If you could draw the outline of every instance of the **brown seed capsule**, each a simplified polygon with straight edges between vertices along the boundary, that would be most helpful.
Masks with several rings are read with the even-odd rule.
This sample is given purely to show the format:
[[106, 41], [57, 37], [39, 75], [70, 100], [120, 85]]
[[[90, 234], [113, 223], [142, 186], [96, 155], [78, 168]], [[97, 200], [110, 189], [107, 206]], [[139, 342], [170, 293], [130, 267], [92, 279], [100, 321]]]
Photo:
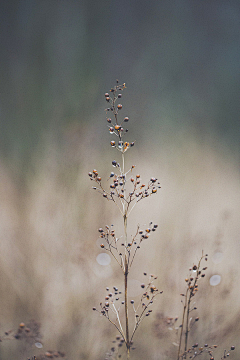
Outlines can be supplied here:
[[52, 356], [52, 354], [51, 353], [47, 351], [46, 353], [45, 351], [45, 357], [51, 358]]
[[103, 248], [104, 248], [104, 244], [101, 244], [100, 247]]
[[134, 182], [134, 178], [131, 178], [131, 182]]
[[99, 181], [101, 181], [101, 177], [97, 177], [97, 181], [101, 182]]
[[115, 125], [115, 130], [119, 131], [121, 128], [121, 126], [119, 125]]
[[25, 326], [25, 324], [23, 322], [19, 324], [19, 328], [24, 328]]
[[117, 107], [119, 110], [122, 109], [122, 105], [120, 104], [118, 104]]
[[154, 187], [152, 190], [152, 193], [156, 193], [157, 191], [156, 187], [155, 189]]
[[111, 143], [111, 147], [112, 145], [114, 148], [115, 144], [115, 141], [111, 141], [110, 145]]
[[107, 122], [110, 123], [111, 123], [111, 118], [107, 118]]
[[109, 93], [105, 93], [105, 97], [109, 97]]
[[128, 116], [127, 118], [126, 116], [124, 119], [124, 122], [128, 122], [129, 120]]
[[110, 101], [110, 97], [106, 97], [106, 101], [109, 102]]
[[195, 264], [193, 267], [193, 270], [197, 270], [197, 266]]

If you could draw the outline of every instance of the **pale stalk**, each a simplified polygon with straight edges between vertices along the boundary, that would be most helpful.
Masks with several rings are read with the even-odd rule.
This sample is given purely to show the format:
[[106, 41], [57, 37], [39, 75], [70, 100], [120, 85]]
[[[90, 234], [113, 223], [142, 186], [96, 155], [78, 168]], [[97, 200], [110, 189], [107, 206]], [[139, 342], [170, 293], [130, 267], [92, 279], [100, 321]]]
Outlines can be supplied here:
[[[128, 309], [128, 267], [127, 248], [127, 212], [126, 205], [123, 201], [123, 214], [124, 226], [125, 246], [125, 260], [124, 275], [124, 279], [125, 299], [125, 312], [126, 332], [126, 337], [127, 355], [127, 359], [130, 359], [130, 349], [129, 332], [129, 328]], [[122, 175], [124, 175], [125, 177], [124, 170], [124, 154], [122, 151]], [[124, 199], [125, 197], [125, 184], [124, 186]], [[124, 185], [126, 179], [124, 177]]]

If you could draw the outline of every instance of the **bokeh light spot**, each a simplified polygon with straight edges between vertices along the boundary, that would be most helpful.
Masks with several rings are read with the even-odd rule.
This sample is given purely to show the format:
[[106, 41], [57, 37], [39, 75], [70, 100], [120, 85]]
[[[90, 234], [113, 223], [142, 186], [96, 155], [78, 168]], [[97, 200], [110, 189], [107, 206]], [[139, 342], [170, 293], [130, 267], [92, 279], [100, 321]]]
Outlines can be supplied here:
[[210, 284], [211, 286], [215, 286], [219, 284], [221, 281], [221, 276], [219, 275], [213, 275], [210, 279]]
[[111, 263], [111, 259], [109, 255], [105, 253], [100, 253], [97, 257], [96, 259], [98, 263], [99, 264], [105, 266], [110, 264]]

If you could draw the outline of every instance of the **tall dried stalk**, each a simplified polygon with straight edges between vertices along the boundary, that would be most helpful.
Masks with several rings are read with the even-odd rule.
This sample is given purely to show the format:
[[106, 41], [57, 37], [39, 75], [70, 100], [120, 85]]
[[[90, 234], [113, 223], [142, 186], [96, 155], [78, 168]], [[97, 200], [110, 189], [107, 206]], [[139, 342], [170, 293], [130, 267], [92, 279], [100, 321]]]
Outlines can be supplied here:
[[[120, 308], [117, 308], [117, 302], [122, 293], [114, 286], [115, 294], [108, 293], [104, 303], [100, 302], [100, 310], [94, 307], [93, 309], [108, 319], [111, 324], [115, 326], [121, 336], [119, 346], [124, 342], [126, 346], [128, 360], [130, 357], [130, 352], [133, 342], [133, 338], [140, 324], [145, 316], [149, 316], [152, 311], [148, 308], [151, 306], [156, 295], [160, 293], [152, 282], [157, 278], [151, 275], [147, 284], [141, 284], [143, 291], [138, 306], [134, 307], [134, 301], [130, 300], [135, 314], [135, 322], [130, 336], [128, 289], [128, 282], [129, 272], [140, 246], [141, 242], [149, 237], [150, 233], [156, 231], [157, 227], [151, 222], [145, 230], [140, 230], [140, 226], [137, 224], [137, 233], [128, 240], [128, 219], [131, 212], [137, 203], [143, 199], [157, 193], [157, 189], [161, 187], [156, 178], [151, 177], [147, 184], [142, 183], [139, 174], [133, 177], [134, 164], [127, 172], [125, 169], [125, 153], [134, 146], [134, 142], [122, 141], [128, 130], [122, 126], [128, 122], [130, 118], [126, 117], [120, 122], [119, 119], [119, 113], [122, 109], [122, 105], [116, 102], [123, 96], [121, 92], [126, 88], [125, 84], [119, 85], [118, 80], [116, 86], [110, 90], [111, 96], [106, 92], [105, 98], [109, 106], [106, 110], [108, 126], [110, 134], [117, 137], [117, 142], [113, 140], [110, 143], [112, 147], [117, 149], [121, 154], [122, 165], [115, 160], [111, 162], [117, 172], [111, 172], [108, 180], [114, 181], [110, 185], [110, 190], [106, 190], [102, 184], [102, 180], [96, 169], [89, 173], [90, 180], [94, 181], [97, 185], [92, 188], [103, 195], [102, 196], [116, 205], [122, 215], [124, 232], [124, 242], [120, 244], [120, 238], [117, 237], [113, 228], [106, 225], [104, 231], [101, 227], [99, 230], [102, 241], [101, 248], [110, 253], [121, 268], [124, 276], [124, 300], [121, 302], [124, 307], [125, 332], [124, 333], [120, 313]], [[108, 115], [110, 112], [113, 116], [113, 121]], [[123, 253], [120, 248], [125, 248]], [[141, 308], [140, 315], [137, 313]], [[115, 319], [111, 316], [113, 312]]]

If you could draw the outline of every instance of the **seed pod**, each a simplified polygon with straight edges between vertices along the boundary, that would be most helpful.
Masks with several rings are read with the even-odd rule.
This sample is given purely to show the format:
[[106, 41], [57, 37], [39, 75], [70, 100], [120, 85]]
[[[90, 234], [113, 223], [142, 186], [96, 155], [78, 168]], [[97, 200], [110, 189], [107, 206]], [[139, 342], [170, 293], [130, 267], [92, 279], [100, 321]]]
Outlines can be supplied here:
[[126, 116], [124, 119], [124, 122], [128, 122], [129, 120], [128, 116], [127, 118]]
[[122, 105], [120, 104], [118, 104], [117, 107], [120, 111], [122, 109]]
[[111, 143], [110, 143], [113, 148], [115, 145], [115, 141], [111, 141]]

